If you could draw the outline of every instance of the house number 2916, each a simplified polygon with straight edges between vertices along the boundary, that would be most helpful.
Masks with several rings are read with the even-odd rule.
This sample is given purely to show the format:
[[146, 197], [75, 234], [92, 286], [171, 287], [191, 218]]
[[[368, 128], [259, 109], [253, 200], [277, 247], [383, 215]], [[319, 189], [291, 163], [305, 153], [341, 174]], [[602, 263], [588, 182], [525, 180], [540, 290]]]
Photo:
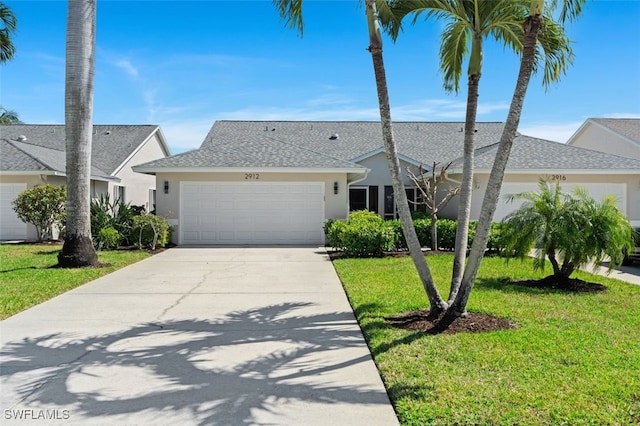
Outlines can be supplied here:
[[552, 175], [552, 180], [557, 181], [566, 181], [566, 175], [557, 174], [553, 174], [555, 175]]
[[258, 173], [245, 173], [245, 180], [259, 180], [260, 174]]

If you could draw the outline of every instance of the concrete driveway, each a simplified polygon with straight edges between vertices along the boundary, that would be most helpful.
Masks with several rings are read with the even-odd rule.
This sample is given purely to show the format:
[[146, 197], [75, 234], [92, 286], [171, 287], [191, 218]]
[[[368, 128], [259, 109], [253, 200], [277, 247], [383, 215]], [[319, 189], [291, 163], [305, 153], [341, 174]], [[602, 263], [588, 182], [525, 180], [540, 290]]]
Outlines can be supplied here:
[[2, 352], [0, 405], [2, 424], [219, 425], [389, 425], [399, 424], [338, 279], [324, 249], [299, 248], [174, 248], [75, 289], [0, 323]]

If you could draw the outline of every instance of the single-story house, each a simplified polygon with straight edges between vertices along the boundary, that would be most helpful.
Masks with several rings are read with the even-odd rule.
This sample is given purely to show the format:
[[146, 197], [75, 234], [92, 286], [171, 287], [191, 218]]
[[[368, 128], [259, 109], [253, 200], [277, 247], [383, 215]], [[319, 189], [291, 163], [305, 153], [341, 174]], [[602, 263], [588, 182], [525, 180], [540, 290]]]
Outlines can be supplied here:
[[571, 136], [567, 143], [568, 145], [577, 147], [586, 148], [640, 160], [640, 119], [622, 118], [590, 118]]
[[[65, 125], [2, 125], [0, 129], [0, 240], [11, 240], [34, 239], [36, 235], [35, 228], [20, 221], [13, 210], [12, 202], [20, 192], [39, 184], [65, 185], [66, 181]], [[170, 151], [160, 128], [156, 125], [95, 125], [93, 129], [92, 150], [91, 190], [93, 198], [103, 194], [110, 194], [111, 200], [118, 199], [133, 205], [141, 205], [150, 211], [155, 209], [155, 196], [156, 180], [153, 176], [137, 173], [132, 170], [133, 165], [169, 156]]]
[[[199, 149], [134, 166], [134, 171], [156, 175], [157, 182], [157, 213], [166, 217], [175, 228], [174, 242], [183, 245], [212, 244], [317, 244], [324, 242], [323, 223], [330, 218], [346, 218], [350, 211], [364, 209], [374, 211], [384, 218], [395, 218], [396, 211], [379, 122], [299, 121], [223, 121], [215, 122]], [[516, 139], [505, 179], [503, 194], [536, 189], [539, 177], [559, 179], [564, 186], [584, 185], [596, 196], [610, 193], [618, 197], [618, 206], [633, 220], [640, 221], [640, 160], [632, 159], [520, 135]], [[460, 180], [463, 139], [463, 123], [424, 122], [395, 122], [394, 132], [403, 169], [422, 166], [428, 171], [435, 161], [442, 166], [453, 160], [448, 176], [453, 185]], [[477, 218], [495, 150], [503, 128], [503, 123], [477, 123], [475, 175], [472, 217]], [[404, 172], [409, 199], [416, 200], [419, 193]], [[496, 216], [497, 221], [515, 207], [501, 203]], [[442, 216], [455, 217], [457, 197]]]

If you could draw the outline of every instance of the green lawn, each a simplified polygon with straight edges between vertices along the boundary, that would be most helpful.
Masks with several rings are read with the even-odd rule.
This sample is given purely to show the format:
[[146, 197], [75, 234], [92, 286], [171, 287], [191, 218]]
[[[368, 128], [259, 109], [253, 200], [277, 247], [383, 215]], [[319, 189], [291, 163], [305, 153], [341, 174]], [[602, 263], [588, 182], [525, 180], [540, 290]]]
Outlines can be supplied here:
[[[640, 287], [614, 280], [579, 272], [577, 277], [609, 286], [608, 292], [571, 294], [501, 284], [501, 278], [520, 279], [541, 278], [544, 274], [533, 271], [530, 262], [511, 261], [507, 266], [501, 258], [485, 258], [467, 309], [510, 319], [519, 325], [517, 329], [490, 333], [445, 335], [433, 336], [391, 328], [385, 324], [384, 317], [426, 307], [427, 300], [410, 259], [411, 258], [338, 259], [334, 263], [362, 328], [402, 424], [407, 425], [497, 424], [504, 425], [626, 425], [640, 422]], [[444, 296], [448, 293], [452, 255], [428, 256], [428, 262]]]
[[62, 245], [46, 244], [1, 244], [0, 249], [0, 319], [4, 319], [37, 304], [45, 301], [55, 296], [149, 256], [148, 252], [140, 251], [111, 251], [99, 252], [99, 261], [110, 266], [95, 268], [67, 269], [51, 268], [57, 264], [57, 255]]

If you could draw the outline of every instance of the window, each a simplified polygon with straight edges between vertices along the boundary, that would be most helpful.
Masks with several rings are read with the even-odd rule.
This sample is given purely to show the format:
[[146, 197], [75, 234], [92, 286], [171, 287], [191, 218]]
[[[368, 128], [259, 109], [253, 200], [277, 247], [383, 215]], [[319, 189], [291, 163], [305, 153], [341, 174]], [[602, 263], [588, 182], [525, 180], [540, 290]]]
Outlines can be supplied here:
[[123, 186], [118, 185], [114, 185], [113, 196], [113, 202], [116, 203], [123, 202], [121, 203], [126, 203], [125, 192], [125, 187]]
[[375, 213], [379, 214], [378, 201], [378, 186], [369, 186], [369, 211], [375, 212]]
[[156, 207], [156, 190], [154, 189], [149, 189], [149, 199], [148, 212], [153, 213], [155, 213]]
[[[387, 220], [394, 219], [398, 217], [394, 194], [392, 186], [384, 186], [384, 219]], [[415, 204], [416, 198], [416, 188], [405, 188], [406, 195], [409, 201], [409, 207], [410, 211], [416, 211], [418, 206]]]
[[367, 188], [359, 187], [350, 187], [349, 190], [349, 211], [366, 210], [368, 205], [368, 199]]

